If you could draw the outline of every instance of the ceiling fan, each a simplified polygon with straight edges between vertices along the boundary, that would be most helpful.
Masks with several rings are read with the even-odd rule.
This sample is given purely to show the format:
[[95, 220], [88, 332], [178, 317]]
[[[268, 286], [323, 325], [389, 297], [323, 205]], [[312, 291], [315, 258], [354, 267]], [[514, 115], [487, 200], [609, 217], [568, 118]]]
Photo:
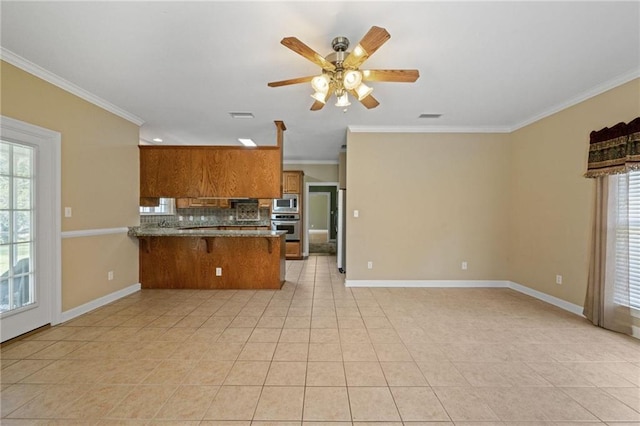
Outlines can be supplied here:
[[311, 107], [312, 111], [321, 110], [334, 92], [337, 98], [336, 107], [346, 107], [350, 105], [348, 93], [357, 99], [367, 108], [371, 109], [376, 107], [380, 104], [371, 94], [373, 89], [365, 85], [364, 81], [383, 82], [415, 82], [419, 76], [419, 71], [407, 69], [391, 70], [360, 70], [359, 67], [390, 38], [390, 34], [384, 28], [373, 26], [365, 35], [351, 52], [348, 51], [349, 41], [346, 37], [337, 37], [333, 39], [332, 44], [333, 52], [324, 57], [313, 50], [295, 37], [285, 37], [280, 43], [314, 63], [322, 68], [322, 74], [267, 83], [269, 87], [277, 87], [295, 84], [310, 82], [315, 93], [310, 96], [316, 100]]

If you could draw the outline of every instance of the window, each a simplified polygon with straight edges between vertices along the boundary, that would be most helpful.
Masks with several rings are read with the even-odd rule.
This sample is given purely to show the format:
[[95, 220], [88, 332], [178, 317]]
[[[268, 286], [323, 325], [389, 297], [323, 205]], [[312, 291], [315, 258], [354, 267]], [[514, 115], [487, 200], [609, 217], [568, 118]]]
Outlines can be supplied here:
[[140, 207], [140, 214], [145, 215], [175, 215], [175, 198], [160, 198], [159, 205], [155, 207]]
[[609, 190], [616, 190], [617, 205], [616, 212], [610, 220], [615, 220], [615, 277], [614, 300], [618, 304], [630, 307], [640, 311], [640, 171], [632, 171], [623, 175], [611, 176], [613, 184]]
[[34, 252], [35, 248], [34, 235], [34, 169], [35, 149], [29, 146], [0, 141], [0, 313], [5, 313], [35, 303], [34, 280]]

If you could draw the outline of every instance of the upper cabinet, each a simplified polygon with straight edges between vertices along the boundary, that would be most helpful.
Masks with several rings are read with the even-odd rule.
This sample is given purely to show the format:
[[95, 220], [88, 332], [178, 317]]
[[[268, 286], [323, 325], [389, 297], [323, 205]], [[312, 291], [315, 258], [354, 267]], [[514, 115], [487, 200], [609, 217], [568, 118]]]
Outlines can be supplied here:
[[301, 171], [284, 171], [283, 174], [283, 193], [287, 193], [300, 194], [303, 186], [302, 180], [303, 174]]
[[163, 197], [186, 198], [215, 197], [232, 198], [277, 198], [281, 197], [282, 161], [282, 132], [286, 129], [283, 122], [276, 122], [278, 133], [278, 146], [248, 148], [231, 146], [140, 146], [140, 197]]
[[181, 208], [201, 208], [205, 207], [210, 208], [230, 208], [231, 204], [229, 199], [218, 199], [186, 198], [176, 198], [176, 207]]

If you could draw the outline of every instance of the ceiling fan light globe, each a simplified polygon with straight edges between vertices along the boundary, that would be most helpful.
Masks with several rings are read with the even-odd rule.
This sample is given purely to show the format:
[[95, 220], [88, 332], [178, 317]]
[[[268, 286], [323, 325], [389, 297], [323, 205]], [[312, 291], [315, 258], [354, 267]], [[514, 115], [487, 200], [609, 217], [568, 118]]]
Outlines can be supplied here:
[[348, 90], [352, 90], [359, 86], [362, 81], [362, 73], [358, 70], [349, 70], [344, 73], [343, 82], [343, 86]]
[[311, 80], [311, 84], [314, 91], [324, 93], [326, 94], [328, 92], [330, 80], [328, 76], [325, 74], [321, 74], [323, 75], [316, 76]]
[[363, 83], [361, 83], [355, 90], [358, 96], [358, 100], [360, 101], [362, 100], [371, 94], [373, 90], [373, 88], [367, 86]]
[[337, 101], [335, 105], [335, 106], [340, 107], [346, 107], [352, 104], [349, 101], [347, 93], [346, 92], [339, 96], [337, 96]]
[[310, 95], [313, 99], [324, 104], [326, 103], [326, 93], [318, 92], [313, 93], [315, 94]]

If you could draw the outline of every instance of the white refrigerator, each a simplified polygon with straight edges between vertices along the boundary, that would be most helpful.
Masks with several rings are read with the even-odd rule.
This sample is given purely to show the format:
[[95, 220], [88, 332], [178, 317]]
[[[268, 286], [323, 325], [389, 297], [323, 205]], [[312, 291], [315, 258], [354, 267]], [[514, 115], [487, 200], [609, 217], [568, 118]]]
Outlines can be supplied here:
[[337, 227], [337, 239], [336, 243], [337, 255], [337, 265], [339, 272], [344, 273], [346, 272], [346, 220], [346, 190], [342, 189], [338, 191], [338, 204]]

